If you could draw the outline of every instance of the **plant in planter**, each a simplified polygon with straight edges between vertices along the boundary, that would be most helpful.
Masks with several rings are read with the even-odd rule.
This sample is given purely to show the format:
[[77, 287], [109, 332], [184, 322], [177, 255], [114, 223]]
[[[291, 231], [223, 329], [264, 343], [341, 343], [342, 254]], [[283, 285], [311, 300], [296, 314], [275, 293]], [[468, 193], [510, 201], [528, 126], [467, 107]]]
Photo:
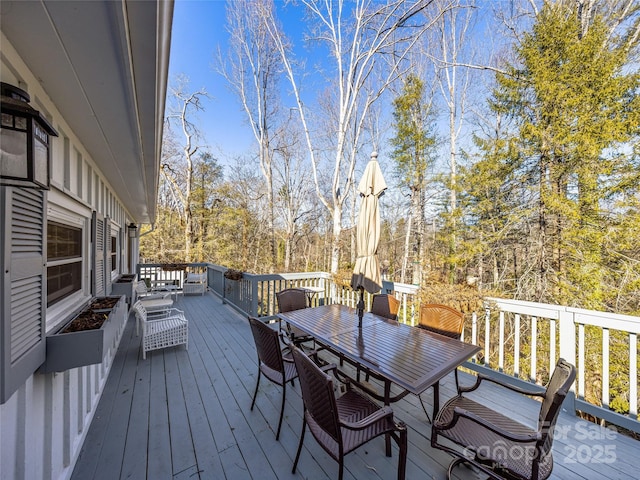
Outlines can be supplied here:
[[121, 295], [125, 295], [127, 303], [132, 304], [135, 300], [134, 292], [137, 284], [136, 280], [137, 276], [136, 274], [123, 274], [112, 284], [112, 288], [111, 293], [117, 296]]
[[99, 329], [108, 318], [109, 314], [121, 298], [117, 297], [95, 298], [88, 307], [79, 314], [61, 330], [61, 333], [67, 333], [88, 330]]
[[242, 279], [243, 277], [243, 272], [239, 270], [231, 269], [227, 269], [223, 274], [226, 279], [233, 280], [237, 281]]
[[225, 284], [225, 295], [227, 296], [231, 295], [233, 290], [235, 286], [235, 282], [240, 281], [243, 277], [243, 272], [239, 270], [232, 269], [230, 268], [225, 271], [223, 275], [226, 279]]
[[41, 370], [45, 372], [62, 371], [73, 368], [102, 362], [104, 354], [111, 346], [115, 346], [115, 340], [120, 327], [124, 325], [127, 317], [127, 309], [125, 305], [124, 296], [116, 297], [100, 297], [94, 299], [59, 330], [55, 333], [46, 336], [46, 358]]
[[188, 266], [186, 263], [171, 263], [167, 264], [161, 264], [161, 269], [165, 271], [186, 271], [186, 270]]
[[132, 282], [136, 279], [136, 274], [123, 274], [114, 282], [117, 283], [127, 283]]

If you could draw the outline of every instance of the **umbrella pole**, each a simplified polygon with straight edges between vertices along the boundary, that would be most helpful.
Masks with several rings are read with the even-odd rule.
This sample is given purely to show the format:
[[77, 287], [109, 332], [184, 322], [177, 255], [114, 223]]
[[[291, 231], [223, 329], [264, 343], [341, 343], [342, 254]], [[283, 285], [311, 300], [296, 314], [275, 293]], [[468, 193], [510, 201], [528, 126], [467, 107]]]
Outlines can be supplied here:
[[358, 328], [361, 329], [362, 327], [362, 322], [364, 311], [364, 300], [363, 295], [364, 289], [361, 285], [358, 289], [360, 293], [359, 300], [357, 304], [358, 324]]

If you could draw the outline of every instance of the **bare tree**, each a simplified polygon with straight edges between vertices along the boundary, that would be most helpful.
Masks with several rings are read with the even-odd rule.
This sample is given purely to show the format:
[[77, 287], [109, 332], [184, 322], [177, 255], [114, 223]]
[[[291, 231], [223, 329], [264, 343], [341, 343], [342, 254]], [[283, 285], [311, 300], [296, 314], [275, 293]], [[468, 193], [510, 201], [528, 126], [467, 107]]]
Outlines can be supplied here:
[[187, 91], [188, 81], [186, 77], [180, 76], [175, 85], [170, 87], [169, 113], [166, 118], [170, 128], [174, 126], [180, 129], [184, 139], [181, 145], [183, 165], [170, 162], [162, 162], [161, 173], [171, 186], [171, 192], [180, 205], [184, 223], [185, 257], [186, 262], [192, 261], [191, 254], [191, 248], [195, 241], [192, 198], [194, 167], [195, 156], [201, 146], [197, 144], [201, 137], [200, 132], [194, 121], [197, 112], [204, 110], [203, 101], [208, 95], [204, 89], [193, 92]]
[[294, 254], [295, 241], [299, 234], [300, 223], [310, 216], [311, 210], [308, 200], [309, 194], [313, 194], [313, 188], [311, 180], [305, 173], [306, 165], [304, 161], [304, 146], [301, 139], [302, 135], [300, 129], [296, 127], [296, 122], [291, 119], [284, 123], [276, 136], [276, 143], [274, 151], [276, 162], [274, 162], [274, 183], [276, 187], [275, 204], [278, 214], [277, 218], [281, 219], [282, 223], [284, 246], [283, 265], [284, 271], [290, 271], [291, 261]]
[[[403, 75], [408, 53], [428, 27], [422, 12], [433, 0], [398, 0], [381, 3], [364, 0], [325, 2], [314, 0], [301, 0], [307, 9], [310, 29], [309, 37], [329, 49], [329, 83], [332, 89], [335, 108], [330, 131], [314, 131], [312, 121], [318, 110], [311, 112], [303, 100], [301, 89], [303, 75], [286, 40], [280, 31], [274, 16], [269, 18], [269, 30], [280, 53], [304, 132], [317, 195], [332, 217], [331, 272], [337, 273], [339, 265], [340, 237], [344, 204], [353, 181], [359, 144], [371, 107], [397, 78]], [[321, 162], [326, 159], [333, 164], [329, 188], [323, 189], [320, 176]], [[331, 153], [323, 156], [322, 139], [327, 133], [333, 137]], [[368, 158], [369, 151], [362, 157]]]
[[[455, 279], [457, 242], [456, 226], [457, 222], [457, 191], [458, 139], [465, 120], [466, 97], [468, 92], [471, 78], [471, 69], [458, 65], [465, 62], [465, 55], [469, 50], [470, 39], [466, 36], [472, 24], [475, 8], [475, 1], [456, 0], [456, 8], [449, 9], [438, 18], [436, 32], [437, 38], [434, 44], [437, 53], [433, 55], [440, 91], [446, 107], [449, 143], [448, 147], [449, 179], [449, 262], [449, 281], [453, 283]], [[448, 0], [436, 0], [441, 9], [452, 3]], [[429, 46], [433, 51], [434, 45]]]
[[[282, 71], [279, 53], [266, 27], [265, 18], [273, 18], [273, 0], [235, 0], [227, 3], [227, 29], [230, 35], [229, 46], [229, 54], [225, 63], [220, 53], [219, 60], [222, 74], [239, 98], [257, 144], [260, 168], [266, 182], [268, 210], [267, 217], [270, 242], [270, 272], [275, 269], [277, 258], [277, 249], [274, 222], [273, 147], [275, 125], [279, 103], [277, 89], [278, 79]], [[272, 28], [280, 29], [273, 24]]]

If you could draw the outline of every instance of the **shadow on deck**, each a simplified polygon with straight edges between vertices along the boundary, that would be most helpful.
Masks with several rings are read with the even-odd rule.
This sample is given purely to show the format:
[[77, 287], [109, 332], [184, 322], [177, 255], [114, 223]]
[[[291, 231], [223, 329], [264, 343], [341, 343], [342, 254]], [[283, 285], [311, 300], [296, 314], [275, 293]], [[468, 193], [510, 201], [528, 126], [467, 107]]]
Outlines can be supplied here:
[[[151, 352], [143, 361], [134, 319], [130, 318], [103, 394], [71, 479], [230, 479], [331, 479], [337, 476], [337, 464], [307, 435], [296, 475], [291, 473], [301, 427], [302, 402], [298, 384], [288, 391], [280, 442], [275, 441], [281, 396], [280, 388], [268, 382], [262, 382], [254, 410], [249, 410], [257, 373], [256, 353], [247, 320], [212, 294], [180, 297], [176, 306], [184, 311], [190, 322], [189, 351], [184, 346]], [[640, 468], [639, 442], [563, 413], [559, 419], [554, 448], [555, 467], [551, 479], [636, 479]], [[392, 406], [397, 417], [409, 426], [407, 479], [444, 479], [451, 456], [429, 446], [430, 429], [417, 397], [410, 395]], [[396, 478], [398, 449], [394, 446], [392, 458], [384, 456], [384, 439], [380, 438], [346, 456], [344, 480], [385, 479]], [[489, 393], [487, 402], [506, 405], [504, 409], [518, 419], [535, 410], [536, 401], [513, 400]], [[454, 394], [453, 375], [441, 383], [442, 401]], [[460, 479], [479, 477], [464, 467], [456, 470]], [[430, 388], [423, 396], [430, 405], [433, 392]]]

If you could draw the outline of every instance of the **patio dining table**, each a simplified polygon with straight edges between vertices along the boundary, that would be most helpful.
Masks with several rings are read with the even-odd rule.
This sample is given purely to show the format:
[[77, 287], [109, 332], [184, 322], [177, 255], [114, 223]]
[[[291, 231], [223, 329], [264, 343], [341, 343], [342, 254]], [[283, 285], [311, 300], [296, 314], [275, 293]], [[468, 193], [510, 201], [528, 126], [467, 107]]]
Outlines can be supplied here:
[[[386, 405], [399, 400], [410, 393], [419, 395], [430, 387], [434, 387], [434, 417], [439, 409], [439, 381], [468, 359], [480, 351], [480, 347], [366, 312], [363, 317], [362, 328], [358, 327], [357, 310], [343, 305], [334, 304], [311, 308], [307, 308], [278, 314], [279, 319], [288, 323], [313, 336], [318, 344], [345, 361], [366, 372], [383, 383], [385, 391], [380, 395], [365, 386], [365, 390]], [[391, 384], [397, 385], [402, 391], [392, 395]], [[390, 455], [390, 442], [387, 442], [387, 455]]]

